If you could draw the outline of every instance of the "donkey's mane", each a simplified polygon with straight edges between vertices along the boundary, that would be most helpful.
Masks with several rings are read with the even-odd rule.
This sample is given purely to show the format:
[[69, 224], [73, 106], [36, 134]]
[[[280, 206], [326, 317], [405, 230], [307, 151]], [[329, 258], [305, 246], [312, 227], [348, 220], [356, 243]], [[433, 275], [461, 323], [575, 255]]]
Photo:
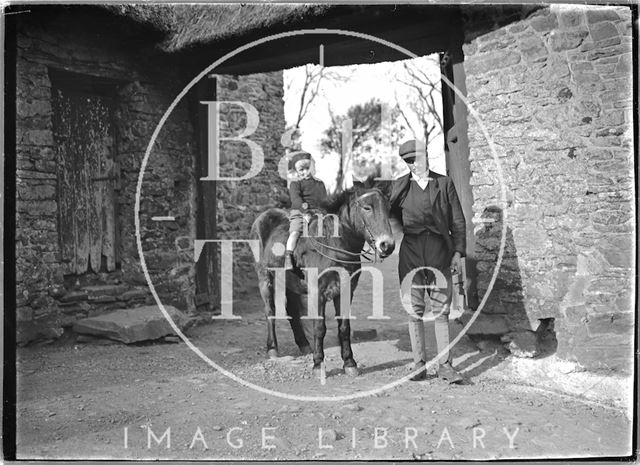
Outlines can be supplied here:
[[374, 177], [373, 175], [362, 181], [355, 181], [352, 187], [345, 190], [342, 190], [328, 196], [324, 202], [322, 202], [321, 207], [327, 211], [327, 213], [333, 213], [337, 214], [344, 205], [348, 204], [349, 200], [355, 195], [364, 191], [375, 188], [379, 189], [383, 195], [387, 195], [388, 183], [374, 182]]
[[328, 196], [321, 204], [322, 208], [328, 213], [332, 213], [336, 214], [339, 213], [341, 208], [348, 203], [351, 197], [356, 193], [356, 187], [351, 187], [351, 188], [337, 192]]

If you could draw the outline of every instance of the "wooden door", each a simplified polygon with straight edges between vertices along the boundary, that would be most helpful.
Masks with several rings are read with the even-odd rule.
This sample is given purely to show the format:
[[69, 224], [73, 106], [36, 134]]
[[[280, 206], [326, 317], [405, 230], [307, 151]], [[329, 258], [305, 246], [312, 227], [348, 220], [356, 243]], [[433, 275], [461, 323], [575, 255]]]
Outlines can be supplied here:
[[85, 87], [53, 87], [54, 138], [56, 148], [58, 183], [58, 220], [60, 247], [62, 254], [62, 260], [69, 274], [82, 274], [87, 272], [114, 271], [119, 261], [117, 250], [115, 186], [117, 168], [113, 121], [114, 97], [107, 95], [102, 95]]

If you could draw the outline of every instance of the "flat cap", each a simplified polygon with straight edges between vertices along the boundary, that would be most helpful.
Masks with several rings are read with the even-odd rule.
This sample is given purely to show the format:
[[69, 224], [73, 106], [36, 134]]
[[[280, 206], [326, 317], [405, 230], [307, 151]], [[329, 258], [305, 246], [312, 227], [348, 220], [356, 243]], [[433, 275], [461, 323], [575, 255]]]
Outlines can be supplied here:
[[426, 154], [426, 145], [423, 141], [415, 140], [409, 140], [400, 145], [399, 151], [399, 156], [406, 162], [411, 162], [415, 160], [417, 153], [422, 153]]
[[295, 165], [298, 161], [303, 160], [311, 160], [311, 156], [308, 152], [302, 151], [298, 151], [293, 153], [292, 153], [289, 158], [289, 170], [291, 170], [295, 169]]

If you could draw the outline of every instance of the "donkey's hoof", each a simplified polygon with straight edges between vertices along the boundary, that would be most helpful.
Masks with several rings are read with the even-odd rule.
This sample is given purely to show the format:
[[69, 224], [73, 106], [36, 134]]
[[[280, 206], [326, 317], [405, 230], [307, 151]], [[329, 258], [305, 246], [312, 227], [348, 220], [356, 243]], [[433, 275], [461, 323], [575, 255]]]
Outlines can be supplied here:
[[321, 369], [321, 364], [319, 363], [315, 364], [314, 364], [312, 369], [314, 373], [317, 372], [319, 372]]
[[279, 357], [277, 349], [270, 349], [267, 351], [267, 355], [269, 359], [275, 359]]
[[308, 345], [307, 345], [299, 348], [302, 355], [307, 355], [312, 353], [313, 352], [310, 346]]
[[359, 375], [359, 369], [356, 367], [345, 367], [344, 370], [345, 374], [352, 377], [355, 377]]

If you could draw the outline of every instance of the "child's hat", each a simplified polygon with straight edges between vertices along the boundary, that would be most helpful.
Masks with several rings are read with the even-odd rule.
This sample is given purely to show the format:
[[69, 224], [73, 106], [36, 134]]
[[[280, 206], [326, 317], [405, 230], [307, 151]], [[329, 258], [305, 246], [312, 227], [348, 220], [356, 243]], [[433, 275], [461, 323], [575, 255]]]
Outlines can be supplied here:
[[311, 160], [311, 156], [308, 152], [302, 151], [298, 151], [293, 153], [292, 153], [289, 158], [289, 169], [291, 170], [295, 169], [295, 165], [298, 161], [303, 160]]

